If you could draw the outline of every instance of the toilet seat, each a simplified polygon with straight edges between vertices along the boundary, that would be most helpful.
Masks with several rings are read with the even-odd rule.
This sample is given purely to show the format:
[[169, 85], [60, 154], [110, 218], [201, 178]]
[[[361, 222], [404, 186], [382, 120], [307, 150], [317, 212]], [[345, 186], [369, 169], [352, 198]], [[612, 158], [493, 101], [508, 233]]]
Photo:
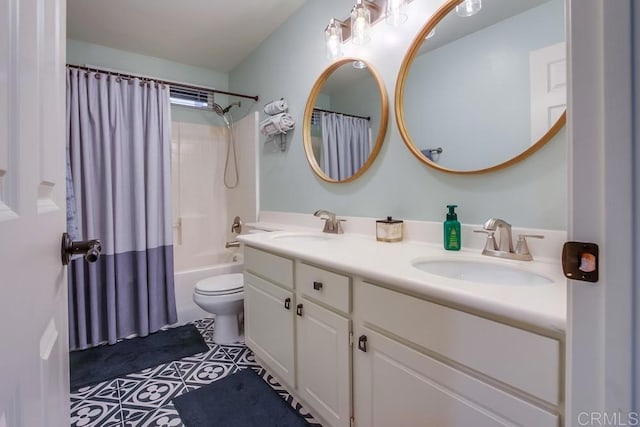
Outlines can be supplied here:
[[205, 278], [197, 282], [195, 286], [195, 292], [198, 294], [208, 296], [229, 295], [243, 292], [243, 288], [244, 278], [242, 273], [234, 273], [232, 274], [227, 274]]

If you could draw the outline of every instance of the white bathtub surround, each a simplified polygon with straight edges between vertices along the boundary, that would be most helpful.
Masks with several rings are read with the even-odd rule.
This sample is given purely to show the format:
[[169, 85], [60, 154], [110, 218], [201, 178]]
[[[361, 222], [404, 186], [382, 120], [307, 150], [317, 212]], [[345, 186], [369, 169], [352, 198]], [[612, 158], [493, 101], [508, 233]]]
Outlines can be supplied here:
[[[311, 213], [297, 213], [270, 211], [260, 211], [259, 222], [246, 224], [250, 228], [254, 228], [272, 231], [280, 230], [301, 231], [322, 231], [323, 221]], [[519, 234], [534, 234], [545, 235], [544, 239], [528, 239], [527, 241], [530, 251], [533, 255], [535, 260], [546, 260], [550, 262], [559, 262], [563, 245], [566, 240], [566, 231], [560, 230], [529, 229], [520, 227], [516, 224], [512, 224], [512, 235], [515, 246]], [[443, 231], [443, 226], [442, 222], [426, 221], [404, 220], [404, 241], [433, 244], [442, 247]], [[354, 234], [375, 238], [376, 221], [383, 218], [355, 217], [343, 216], [336, 212], [338, 218], [347, 219], [342, 224], [345, 234]], [[462, 249], [477, 250], [479, 254], [484, 247], [486, 240], [486, 234], [473, 232], [483, 228], [483, 224], [467, 224], [461, 221], [462, 239]], [[495, 217], [503, 219], [510, 223], [510, 218], [503, 218], [497, 212]], [[443, 222], [445, 216], [443, 210]], [[393, 245], [398, 243], [388, 243]]]
[[[410, 240], [394, 243], [376, 242], [375, 237], [375, 223], [369, 219], [347, 218], [345, 235], [331, 235], [329, 239], [322, 241], [298, 241], [274, 238], [289, 231], [244, 235], [238, 238], [246, 244], [340, 271], [346, 271], [375, 283], [384, 283], [406, 293], [503, 318], [544, 329], [554, 334], [564, 334], [566, 319], [566, 281], [562, 273], [559, 260], [540, 256], [541, 248], [532, 244], [531, 251], [534, 255], [534, 261], [529, 262], [499, 259], [480, 255], [484, 242], [483, 235], [475, 236], [469, 227], [465, 227], [463, 233], [463, 249], [458, 252], [445, 251], [440, 243], [429, 243]], [[436, 276], [412, 267], [412, 261], [426, 257], [445, 259], [466, 259], [479, 262], [489, 262], [539, 274], [551, 279], [551, 284], [528, 286], [482, 284]], [[410, 224], [407, 233], [414, 238], [420, 231], [436, 240], [441, 237], [442, 228], [433, 224]], [[321, 234], [321, 221], [315, 221], [314, 227], [307, 227], [312, 223], [305, 219], [294, 226], [299, 230], [311, 231]], [[371, 231], [366, 234], [349, 233], [352, 229], [368, 230], [369, 226]], [[551, 232], [549, 240], [560, 241], [555, 232]], [[265, 218], [273, 220], [274, 216], [267, 214]], [[272, 222], [258, 225], [275, 226]], [[296, 218], [296, 214], [286, 214], [290, 218]], [[545, 248], [550, 252], [555, 249]]]
[[[172, 181], [175, 270], [179, 272], [218, 264], [225, 254], [232, 254], [238, 251], [225, 249], [225, 243], [236, 238], [231, 233], [230, 229], [233, 218], [238, 215], [245, 222], [255, 221], [257, 217], [257, 199], [258, 189], [257, 160], [258, 148], [257, 113], [249, 115], [233, 124], [239, 179], [238, 187], [228, 190], [224, 185], [224, 174], [229, 134], [226, 127], [177, 122], [172, 123]], [[235, 165], [231, 156], [228, 174], [234, 174]]]

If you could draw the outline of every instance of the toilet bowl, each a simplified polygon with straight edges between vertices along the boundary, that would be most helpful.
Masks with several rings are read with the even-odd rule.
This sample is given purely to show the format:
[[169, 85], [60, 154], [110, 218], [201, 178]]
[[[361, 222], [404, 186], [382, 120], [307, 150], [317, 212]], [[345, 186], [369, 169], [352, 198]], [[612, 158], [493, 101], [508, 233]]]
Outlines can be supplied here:
[[233, 273], [214, 276], [203, 279], [196, 283], [193, 295], [193, 300], [199, 307], [208, 312], [215, 315], [213, 334], [213, 341], [218, 344], [231, 344], [243, 341], [242, 327], [243, 303], [244, 294], [243, 289], [244, 278], [242, 273]]

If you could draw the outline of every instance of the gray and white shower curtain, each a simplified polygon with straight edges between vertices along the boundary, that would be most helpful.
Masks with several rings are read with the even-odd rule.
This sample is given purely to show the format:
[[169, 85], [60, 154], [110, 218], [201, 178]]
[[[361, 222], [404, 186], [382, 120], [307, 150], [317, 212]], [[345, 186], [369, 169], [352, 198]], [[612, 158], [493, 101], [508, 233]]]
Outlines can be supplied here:
[[101, 239], [102, 254], [96, 263], [88, 264], [83, 258], [75, 259], [69, 264], [69, 315], [70, 349], [81, 349], [104, 342], [112, 343], [121, 338], [134, 334], [144, 336], [177, 321], [174, 286], [171, 205], [171, 144], [169, 88], [158, 84], [69, 68], [67, 72], [67, 137], [70, 180], [68, 187], [68, 230], [74, 240]]
[[371, 151], [369, 131], [369, 120], [340, 114], [323, 112], [321, 121], [323, 145], [323, 170], [330, 177], [337, 180], [347, 179], [360, 170], [369, 157]]

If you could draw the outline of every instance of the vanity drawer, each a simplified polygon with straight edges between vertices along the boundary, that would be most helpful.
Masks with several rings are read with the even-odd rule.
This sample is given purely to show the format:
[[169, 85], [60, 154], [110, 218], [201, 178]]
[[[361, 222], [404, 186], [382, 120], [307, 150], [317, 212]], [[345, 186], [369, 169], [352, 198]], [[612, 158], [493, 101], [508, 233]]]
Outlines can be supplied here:
[[559, 341], [497, 322], [364, 282], [359, 281], [354, 284], [355, 309], [362, 317], [363, 321], [405, 339], [442, 356], [555, 405], [560, 402], [560, 374], [561, 350]]
[[296, 287], [305, 295], [345, 313], [349, 313], [351, 308], [350, 299], [350, 278], [346, 276], [328, 271], [300, 262], [296, 264]]
[[293, 261], [289, 259], [247, 246], [244, 251], [244, 265], [246, 270], [256, 275], [276, 283], [289, 289], [293, 289]]

